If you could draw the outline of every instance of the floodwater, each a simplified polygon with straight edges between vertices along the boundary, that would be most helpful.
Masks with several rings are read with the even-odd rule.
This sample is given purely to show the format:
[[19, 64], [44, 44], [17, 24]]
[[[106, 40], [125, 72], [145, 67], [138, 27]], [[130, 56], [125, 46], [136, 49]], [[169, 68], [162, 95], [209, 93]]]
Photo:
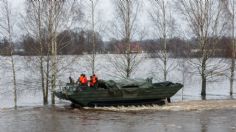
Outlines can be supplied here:
[[[236, 101], [232, 100], [228, 101], [197, 101], [182, 103], [175, 103], [164, 106], [144, 106], [145, 109], [140, 109], [136, 107], [126, 108], [117, 108], [113, 107], [103, 108], [97, 108], [73, 109], [68, 106], [44, 107], [23, 107], [16, 110], [10, 109], [2, 109], [0, 112], [0, 131], [5, 132], [68, 132], [66, 131], [75, 132], [236, 132]], [[221, 107], [218, 106], [222, 103]], [[176, 109], [181, 108], [183, 109]], [[193, 108], [195, 109], [188, 109]]]
[[[168, 78], [173, 82], [181, 82], [185, 80], [184, 88], [171, 98], [174, 103], [169, 104], [162, 106], [120, 107], [86, 108], [82, 110], [69, 108], [69, 102], [64, 102], [57, 99], [55, 107], [42, 106], [42, 96], [40, 88], [42, 86], [38, 82], [40, 79], [39, 73], [27, 66], [28, 62], [24, 58], [26, 57], [16, 57], [17, 75], [18, 101], [19, 108], [16, 110], [11, 109], [14, 105], [12, 91], [12, 82], [8, 82], [5, 78], [11, 78], [11, 71], [5, 70], [6, 68], [0, 69], [1, 76], [0, 79], [0, 132], [85, 132], [236, 132], [236, 99], [236, 93], [231, 97], [229, 96], [229, 82], [227, 77], [220, 77], [215, 80], [211, 80], [207, 85], [207, 101], [201, 101], [201, 81], [199, 75], [192, 75], [188, 74], [184, 77], [182, 77], [182, 72], [177, 69], [181, 69], [181, 67], [171, 71]], [[153, 59], [147, 59], [137, 70], [134, 76], [138, 78], [147, 77], [154, 77], [154, 82], [159, 82], [162, 78], [160, 72], [153, 64]], [[86, 59], [82, 59], [66, 70], [62, 70], [58, 75], [61, 82], [66, 83], [68, 76], [75, 78], [82, 73], [86, 71], [87, 61]], [[99, 69], [97, 74], [101, 79], [108, 80], [113, 78], [109, 74], [114, 72], [112, 66], [107, 63], [103, 56], [98, 56], [97, 67]], [[65, 64], [61, 64], [60, 68], [66, 66], [69, 59], [66, 57]], [[173, 59], [171, 65], [178, 61], [178, 60]], [[219, 61], [213, 60], [212, 63], [215, 63]], [[85, 73], [89, 76], [89, 71]], [[220, 63], [219, 64], [224, 65], [224, 63]]]

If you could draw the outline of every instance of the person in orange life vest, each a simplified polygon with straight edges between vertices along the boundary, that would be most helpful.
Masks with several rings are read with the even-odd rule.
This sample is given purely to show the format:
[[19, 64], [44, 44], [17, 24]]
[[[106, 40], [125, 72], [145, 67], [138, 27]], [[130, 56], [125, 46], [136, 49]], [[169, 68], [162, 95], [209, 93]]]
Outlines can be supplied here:
[[82, 73], [76, 82], [76, 84], [81, 84], [83, 75]]
[[85, 74], [83, 74], [81, 81], [82, 86], [83, 85], [87, 85], [88, 81], [87, 78]]
[[92, 74], [94, 75], [90, 77], [90, 87], [94, 87], [97, 83], [97, 79], [98, 80], [95, 74]]

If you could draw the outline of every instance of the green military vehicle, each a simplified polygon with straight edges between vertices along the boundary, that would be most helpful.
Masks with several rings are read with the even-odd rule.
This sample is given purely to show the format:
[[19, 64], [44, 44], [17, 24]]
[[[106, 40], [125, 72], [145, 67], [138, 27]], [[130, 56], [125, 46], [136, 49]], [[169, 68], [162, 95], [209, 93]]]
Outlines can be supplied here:
[[130, 79], [128, 80], [122, 80], [118, 81], [108, 80], [110, 81], [98, 80], [96, 87], [82, 86], [77, 84], [73, 84], [67, 83], [66, 86], [54, 92], [55, 95], [60, 99], [68, 100], [72, 102], [73, 106], [79, 106], [83, 107], [90, 106], [88, 107], [99, 106], [114, 106], [125, 105], [123, 106], [130, 105], [151, 104], [163, 102], [164, 99], [168, 99], [179, 91], [183, 86], [182, 84], [169, 82], [153, 83], [151, 79], [142, 80], [138, 79]]

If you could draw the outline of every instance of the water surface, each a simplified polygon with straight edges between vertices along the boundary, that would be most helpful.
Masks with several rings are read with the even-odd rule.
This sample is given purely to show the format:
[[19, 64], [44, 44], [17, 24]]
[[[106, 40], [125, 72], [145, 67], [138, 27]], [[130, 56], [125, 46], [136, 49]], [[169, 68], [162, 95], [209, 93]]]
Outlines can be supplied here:
[[0, 112], [0, 125], [1, 131], [14, 132], [64, 132], [68, 131], [73, 132], [236, 132], [236, 109], [227, 109], [183, 111], [164, 110], [156, 111], [136, 111], [128, 112], [108, 111], [92, 109], [85, 109], [83, 110], [59, 107], [51, 108], [53, 107], [37, 107], [33, 108], [21, 108], [17, 110], [13, 110], [5, 109]]

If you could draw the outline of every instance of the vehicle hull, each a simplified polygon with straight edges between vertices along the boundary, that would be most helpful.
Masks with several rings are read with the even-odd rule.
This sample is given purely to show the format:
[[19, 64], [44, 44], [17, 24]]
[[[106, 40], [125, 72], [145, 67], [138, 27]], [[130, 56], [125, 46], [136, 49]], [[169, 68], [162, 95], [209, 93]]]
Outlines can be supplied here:
[[162, 105], [162, 100], [168, 98], [172, 97], [175, 94], [183, 87], [183, 85], [178, 83], [169, 83], [163, 82], [164, 85], [159, 85], [163, 83], [154, 84], [152, 87], [148, 88], [137, 88], [133, 87], [118, 89], [109, 89], [99, 88], [81, 87], [71, 86], [69, 87], [75, 89], [71, 91], [66, 90], [62, 90], [54, 92], [55, 94], [58, 98], [68, 100], [75, 104], [82, 106], [82, 107], [87, 106], [108, 106], [127, 105], [150, 104], [157, 103], [161, 103]]

